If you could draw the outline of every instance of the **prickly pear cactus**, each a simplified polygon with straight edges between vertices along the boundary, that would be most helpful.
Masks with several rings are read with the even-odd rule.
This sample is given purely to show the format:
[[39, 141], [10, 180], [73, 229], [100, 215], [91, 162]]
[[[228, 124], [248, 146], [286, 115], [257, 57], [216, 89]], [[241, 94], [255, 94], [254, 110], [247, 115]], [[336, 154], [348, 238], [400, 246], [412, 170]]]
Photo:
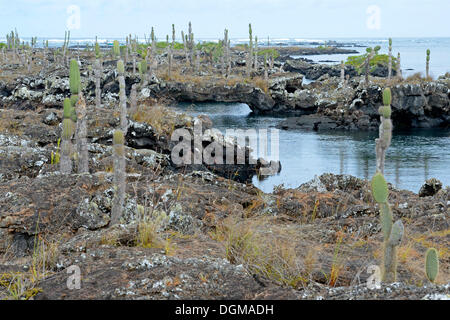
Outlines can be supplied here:
[[380, 222], [384, 240], [383, 243], [383, 249], [382, 281], [387, 282], [395, 282], [397, 277], [397, 248], [400, 244], [404, 233], [404, 227], [401, 219], [394, 223], [391, 208], [388, 202], [389, 191], [388, 186], [383, 174], [384, 170], [385, 155], [387, 148], [391, 145], [392, 132], [391, 109], [390, 105], [392, 100], [391, 90], [388, 88], [383, 91], [383, 106], [379, 108], [381, 122], [379, 130], [379, 137], [376, 141], [376, 149], [377, 171], [372, 179], [371, 184], [372, 193], [374, 200], [378, 203], [380, 212]]
[[426, 255], [425, 269], [427, 278], [430, 282], [434, 283], [438, 275], [439, 271], [439, 255], [436, 249], [432, 248], [431, 248], [427, 250]]

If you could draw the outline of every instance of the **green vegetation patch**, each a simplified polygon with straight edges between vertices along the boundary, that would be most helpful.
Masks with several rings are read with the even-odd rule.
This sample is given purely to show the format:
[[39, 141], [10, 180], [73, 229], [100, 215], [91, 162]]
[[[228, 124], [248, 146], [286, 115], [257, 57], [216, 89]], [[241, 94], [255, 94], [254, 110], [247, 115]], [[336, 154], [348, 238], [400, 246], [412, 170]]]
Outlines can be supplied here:
[[[367, 53], [362, 55], [356, 56], [350, 56], [345, 63], [346, 65], [350, 65], [354, 67], [360, 75], [364, 72], [364, 65], [366, 60], [369, 53]], [[375, 54], [372, 58], [370, 62], [371, 72], [375, 70], [376, 66], [379, 64], [387, 66], [389, 62], [389, 56], [385, 54]], [[397, 70], [397, 59], [394, 57], [392, 57], [392, 66], [393, 70]]]

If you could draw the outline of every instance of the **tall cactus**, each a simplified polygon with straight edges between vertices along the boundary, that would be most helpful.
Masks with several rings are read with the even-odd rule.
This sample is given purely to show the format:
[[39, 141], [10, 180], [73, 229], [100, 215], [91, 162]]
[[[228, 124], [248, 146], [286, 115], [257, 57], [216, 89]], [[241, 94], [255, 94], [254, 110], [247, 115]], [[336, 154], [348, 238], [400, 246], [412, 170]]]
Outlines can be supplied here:
[[72, 111], [74, 117], [73, 120], [76, 124], [76, 131], [75, 133], [77, 150], [78, 168], [79, 173], [89, 173], [88, 162], [87, 135], [86, 112], [87, 114], [86, 103], [82, 94], [80, 72], [77, 60], [73, 59], [70, 62], [70, 76], [69, 81], [70, 91], [72, 95], [70, 99], [71, 103]]
[[101, 79], [103, 74], [102, 65], [101, 61], [97, 58], [94, 63], [94, 69], [95, 89], [95, 100], [96, 106], [98, 109], [101, 105]]
[[71, 174], [73, 165], [71, 157], [72, 151], [72, 138], [74, 130], [73, 113], [73, 109], [72, 104], [69, 98], [65, 98], [63, 106], [63, 118], [62, 125], [61, 146], [60, 169], [61, 174]]
[[114, 191], [114, 196], [112, 205], [111, 216], [111, 225], [119, 223], [124, 210], [125, 195], [126, 187], [126, 171], [125, 152], [124, 141], [125, 143], [124, 133], [120, 130], [115, 130], [113, 136], [113, 159], [114, 175], [113, 179]]
[[120, 57], [120, 46], [119, 41], [115, 40], [114, 39], [113, 46], [113, 52], [114, 58], [119, 59]]
[[195, 53], [194, 32], [193, 34], [192, 29], [192, 24], [193, 23], [189, 22], [188, 29], [188, 37], [187, 42], [189, 53], [190, 61], [192, 67], [194, 65]]
[[427, 49], [426, 55], [427, 53], [426, 60], [426, 78], [428, 79], [430, 76], [429, 72], [430, 56], [430, 49]]
[[119, 60], [117, 63], [118, 78], [120, 93], [119, 91], [120, 107], [120, 123], [121, 131], [122, 131], [124, 135], [126, 135], [128, 127], [127, 112], [127, 103], [126, 90], [125, 77], [124, 75], [125, 71], [124, 64], [122, 60]]
[[264, 57], [264, 80], [267, 81], [268, 81], [268, 57], [267, 52]]
[[397, 75], [400, 80], [402, 80], [403, 76], [402, 77], [401, 61], [401, 57], [400, 53], [398, 53], [397, 60]]
[[89, 173], [89, 160], [88, 156], [87, 135], [87, 125], [86, 118], [87, 112], [85, 99], [84, 98], [82, 92], [78, 93], [77, 110], [78, 115], [77, 128], [77, 139], [78, 161], [78, 173], [82, 174], [83, 173]]
[[247, 54], [247, 62], [246, 60], [247, 68], [247, 76], [250, 77], [253, 64], [252, 59], [253, 61], [253, 38], [252, 27], [250, 23], [249, 25], [249, 50]]
[[345, 66], [344, 61], [341, 61], [341, 73], [340, 77], [341, 83], [343, 86], [345, 82]]
[[392, 131], [393, 127], [391, 117], [391, 104], [392, 96], [390, 88], [386, 88], [383, 92], [383, 106], [379, 108], [381, 123], [379, 129], [379, 137], [376, 141], [376, 168], [379, 173], [384, 174], [385, 157], [386, 151], [389, 147], [391, 143], [392, 135]]
[[380, 220], [384, 241], [383, 247], [384, 251], [383, 257], [382, 276], [382, 281], [390, 283], [396, 281], [397, 274], [397, 247], [401, 242], [404, 232], [404, 228], [401, 220], [396, 221], [393, 225], [393, 215], [388, 200], [389, 191], [387, 183], [383, 175], [386, 149], [390, 146], [392, 135], [391, 106], [390, 106], [392, 97], [390, 89], [388, 88], [383, 91], [383, 106], [379, 110], [381, 121], [379, 132], [379, 137], [376, 141], [376, 149], [377, 171], [372, 179], [371, 184], [372, 193], [374, 200], [378, 203], [380, 210]]
[[254, 55], [254, 70], [257, 71], [258, 71], [258, 38], [259, 37], [255, 36], [255, 47], [254, 52], [255, 50]]
[[426, 255], [425, 269], [426, 275], [429, 281], [433, 283], [434, 283], [438, 275], [439, 271], [439, 255], [436, 249], [432, 248], [431, 248], [427, 250]]
[[230, 50], [230, 43], [228, 29], [225, 29], [224, 32], [224, 40], [225, 50], [224, 52], [225, 56], [226, 72], [226, 76], [230, 75], [231, 71], [231, 67]]
[[130, 95], [130, 114], [133, 115], [137, 112], [137, 85], [135, 84], [133, 84], [131, 88]]
[[389, 54], [388, 71], [388, 80], [390, 80], [392, 76], [392, 38], [389, 38]]

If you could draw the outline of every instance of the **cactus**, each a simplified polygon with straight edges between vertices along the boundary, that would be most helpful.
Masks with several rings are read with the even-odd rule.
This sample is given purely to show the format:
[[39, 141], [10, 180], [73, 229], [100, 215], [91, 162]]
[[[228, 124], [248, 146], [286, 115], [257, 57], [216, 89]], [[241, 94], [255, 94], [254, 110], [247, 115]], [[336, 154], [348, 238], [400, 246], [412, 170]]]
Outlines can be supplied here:
[[95, 55], [96, 59], [99, 59], [101, 57], [101, 53], [99, 44], [97, 40], [97, 36], [96, 38], [95, 47]]
[[124, 64], [125, 63], [121, 60], [120, 59], [117, 63], [117, 70], [119, 74], [120, 75], [124, 75], [125, 71]]
[[120, 91], [119, 93], [120, 105], [120, 126], [122, 131], [126, 136], [128, 124], [127, 117], [127, 104], [126, 91], [124, 72], [124, 64], [122, 60], [117, 61], [118, 79]]
[[74, 58], [70, 62], [70, 79], [69, 77], [70, 90], [71, 94], [75, 96], [79, 94], [81, 87], [80, 73], [78, 63]]
[[390, 88], [386, 88], [383, 92], [383, 105], [386, 106], [390, 106], [392, 101], [392, 96]]
[[253, 61], [253, 42], [252, 27], [250, 23], [249, 26], [249, 52], [248, 50], [246, 65], [247, 63], [247, 76], [250, 77], [253, 64], [252, 59]]
[[116, 59], [118, 59], [120, 56], [120, 46], [119, 41], [115, 40], [114, 39], [113, 46], [113, 54]]
[[113, 136], [113, 151], [114, 149], [113, 157], [114, 176], [113, 180], [114, 188], [114, 195], [111, 213], [111, 225], [119, 223], [121, 217], [124, 209], [126, 182], [126, 168], [124, 146], [125, 139], [124, 134], [121, 130], [115, 130]]
[[63, 174], [70, 174], [72, 170], [72, 159], [71, 161], [72, 144], [71, 140], [73, 135], [74, 123], [72, 119], [73, 109], [70, 99], [66, 98], [63, 104], [63, 119], [62, 123], [61, 146], [60, 171]]
[[372, 179], [371, 185], [372, 187], [372, 194], [374, 198], [377, 203], [386, 203], [388, 199], [388, 186], [386, 181], [383, 175], [379, 172], [377, 172]]
[[383, 175], [386, 149], [390, 146], [392, 135], [391, 107], [392, 97], [391, 90], [387, 87], [383, 92], [383, 106], [379, 108], [381, 122], [379, 130], [379, 137], [376, 141], [376, 153], [377, 167], [376, 173], [373, 177], [371, 183], [372, 194], [375, 201], [379, 204], [380, 212], [380, 220], [384, 241], [384, 255], [382, 271], [382, 281], [387, 282], [396, 282], [397, 258], [397, 247], [401, 242], [404, 232], [404, 227], [401, 220], [396, 221], [393, 225], [393, 215], [388, 200], [389, 191], [387, 183]]
[[224, 34], [225, 56], [225, 62], [227, 71], [226, 72], [226, 76], [230, 75], [231, 71], [231, 67], [230, 50], [230, 45], [229, 34], [227, 29], [224, 30]]
[[436, 249], [432, 248], [431, 248], [427, 250], [426, 255], [425, 269], [426, 275], [429, 281], [433, 283], [434, 283], [438, 275], [439, 271], [439, 255]]
[[88, 155], [87, 136], [87, 132], [86, 113], [87, 115], [86, 102], [81, 91], [78, 96], [77, 107], [79, 121], [77, 121], [77, 152], [79, 156], [78, 159], [78, 173], [82, 174], [83, 173], [89, 173], [89, 160]]
[[392, 76], [392, 38], [389, 38], [389, 54], [388, 71], [388, 80], [390, 80]]
[[381, 119], [381, 123], [379, 129], [379, 137], [376, 141], [377, 168], [377, 172], [384, 174], [385, 153], [387, 149], [391, 144], [392, 132], [392, 122], [390, 118], [391, 114], [391, 109], [390, 105], [391, 99], [391, 92], [389, 88], [386, 88], [383, 93], [383, 99], [384, 107], [380, 108]]
[[130, 114], [133, 115], [137, 112], [137, 85], [135, 84], [133, 84], [131, 88], [130, 97]]
[[254, 58], [254, 70], [257, 71], [258, 71], [258, 38], [259, 37], [255, 36], [255, 41]]
[[402, 222], [403, 221], [399, 220], [394, 223], [389, 237], [387, 243], [385, 243], [384, 258], [384, 267], [382, 279], [383, 281], [388, 283], [395, 282], [397, 277], [397, 247], [401, 242], [404, 232], [404, 227]]
[[268, 57], [266, 52], [264, 59], [264, 80], [267, 81], [268, 81], [268, 61], [267, 63]]
[[430, 76], [429, 71], [430, 55], [430, 49], [427, 49], [426, 64], [426, 78], [428, 79]]
[[400, 80], [402, 79], [401, 61], [401, 56], [399, 52], [398, 54], [397, 59], [397, 75]]
[[188, 29], [188, 37], [187, 42], [189, 53], [190, 60], [191, 66], [194, 66], [195, 52], [194, 33], [193, 35], [192, 28], [192, 24], [193, 23], [189, 22]]
[[95, 88], [95, 100], [96, 106], [98, 109], [101, 105], [101, 80], [103, 72], [102, 69], [102, 65], [99, 59], [96, 59], [94, 64], [94, 68]]
[[345, 66], [344, 61], [341, 61], [341, 74], [340, 76], [341, 80], [341, 84], [344, 85], [345, 81]]

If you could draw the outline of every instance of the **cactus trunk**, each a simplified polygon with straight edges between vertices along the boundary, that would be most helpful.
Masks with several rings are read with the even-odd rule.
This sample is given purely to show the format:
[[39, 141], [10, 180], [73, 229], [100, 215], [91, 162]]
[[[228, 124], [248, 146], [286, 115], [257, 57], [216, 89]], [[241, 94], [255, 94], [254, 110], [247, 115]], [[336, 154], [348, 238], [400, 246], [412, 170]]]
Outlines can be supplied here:
[[112, 205], [111, 216], [111, 225], [119, 223], [124, 210], [125, 197], [126, 187], [126, 169], [124, 141], [124, 135], [122, 131], [116, 130], [113, 137], [113, 159], [114, 175], [113, 179], [114, 191], [114, 196]]

